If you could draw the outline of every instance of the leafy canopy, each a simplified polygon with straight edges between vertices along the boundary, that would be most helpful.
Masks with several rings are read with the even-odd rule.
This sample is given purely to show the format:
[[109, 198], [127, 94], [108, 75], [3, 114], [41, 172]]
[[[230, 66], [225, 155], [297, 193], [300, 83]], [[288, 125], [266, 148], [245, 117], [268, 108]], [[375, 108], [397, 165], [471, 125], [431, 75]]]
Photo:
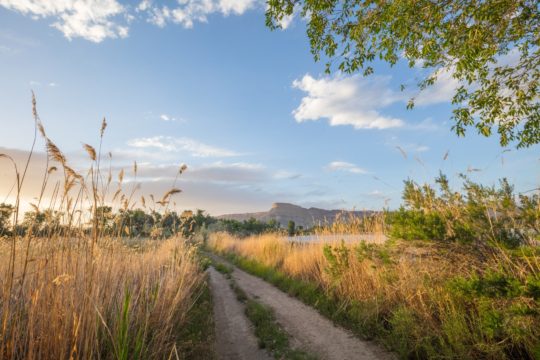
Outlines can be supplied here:
[[[540, 65], [540, 6], [537, 0], [395, 0], [269, 0], [265, 20], [271, 29], [279, 28], [282, 20], [297, 13], [307, 20], [307, 32], [314, 57], [317, 61], [323, 56], [329, 59], [326, 69], [330, 72], [335, 63], [343, 73], [363, 72], [364, 76], [373, 73], [372, 62], [378, 58], [392, 65], [404, 58], [410, 67], [419, 66], [429, 70], [431, 74], [418, 83], [420, 91], [433, 84], [444, 71], [448, 71], [460, 84], [453, 96], [453, 130], [460, 136], [464, 136], [467, 128], [474, 127], [484, 136], [490, 136], [496, 129], [502, 147], [516, 141], [518, 147], [526, 147], [540, 142], [540, 116], [539, 93]], [[414, 98], [408, 103], [408, 108], [414, 107]]]

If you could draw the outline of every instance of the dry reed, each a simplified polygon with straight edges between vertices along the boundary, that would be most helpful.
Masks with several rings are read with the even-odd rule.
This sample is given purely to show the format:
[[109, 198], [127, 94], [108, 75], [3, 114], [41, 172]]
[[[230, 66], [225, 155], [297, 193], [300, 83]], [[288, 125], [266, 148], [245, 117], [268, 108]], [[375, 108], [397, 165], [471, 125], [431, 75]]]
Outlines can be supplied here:
[[[13, 162], [17, 190], [11, 228], [7, 236], [0, 237], [0, 359], [24, 359], [28, 358], [59, 359], [94, 358], [102, 359], [165, 358], [178, 353], [182, 342], [178, 335], [203, 283], [203, 274], [199, 266], [194, 247], [187, 244], [183, 239], [174, 237], [163, 241], [140, 240], [128, 246], [120, 236], [104, 236], [98, 207], [105, 205], [112, 176], [110, 170], [106, 182], [100, 170], [101, 143], [107, 124], [104, 118], [99, 131], [100, 143], [98, 150], [91, 145], [82, 144], [93, 164], [85, 177], [70, 166], [67, 158], [57, 145], [47, 136], [38, 114], [34, 95], [32, 107], [36, 130], [33, 145], [39, 132], [43, 136], [48, 157], [37, 204], [32, 204], [33, 217], [25, 217], [24, 231], [19, 222], [21, 190], [34, 148], [34, 144], [22, 172], [9, 155], [0, 155], [0, 160]], [[121, 198], [125, 208], [136, 206], [130, 199], [138, 187], [134, 186], [128, 198], [123, 192], [122, 185], [124, 170], [119, 173], [118, 191], [108, 203], [112, 203]], [[37, 217], [45, 217], [45, 226], [37, 230]], [[51, 175], [58, 171], [64, 177], [53, 181]], [[179, 190], [174, 189], [167, 195], [168, 199]]]

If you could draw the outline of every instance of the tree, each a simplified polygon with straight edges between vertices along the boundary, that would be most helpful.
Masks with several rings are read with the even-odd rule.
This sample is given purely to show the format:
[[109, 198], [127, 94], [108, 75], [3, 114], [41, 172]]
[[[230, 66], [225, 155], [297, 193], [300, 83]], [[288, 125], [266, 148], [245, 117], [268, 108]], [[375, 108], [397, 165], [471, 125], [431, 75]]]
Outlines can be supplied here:
[[97, 216], [98, 222], [98, 227], [102, 233], [106, 234], [110, 234], [112, 231], [114, 216], [111, 206], [98, 206], [97, 210], [94, 215]]
[[0, 206], [0, 236], [5, 235], [9, 233], [10, 221], [11, 216], [14, 210], [13, 206], [9, 204], [1, 203]]
[[[328, 57], [327, 72], [331, 72], [332, 64], [337, 63], [338, 70], [348, 73], [362, 71], [365, 76], [374, 72], [372, 64], [377, 58], [392, 65], [404, 58], [410, 67], [421, 66], [431, 73], [418, 84], [421, 91], [434, 83], [447, 70], [460, 84], [453, 96], [453, 130], [460, 136], [464, 136], [467, 128], [474, 127], [484, 136], [489, 136], [495, 128], [502, 146], [517, 141], [517, 147], [526, 147], [540, 142], [540, 88], [540, 13], [537, 0], [467, 0], [461, 1], [439, 0], [372, 1], [350, 0], [269, 0], [266, 15], [266, 23], [271, 29], [279, 28], [283, 19], [299, 12], [308, 22], [307, 32], [314, 57], [317, 61], [323, 56]], [[412, 98], [407, 107], [412, 108], [415, 102]]]
[[290, 220], [288, 222], [288, 228], [287, 226], [288, 231], [288, 235], [290, 236], [294, 236], [296, 232], [295, 223], [294, 221]]

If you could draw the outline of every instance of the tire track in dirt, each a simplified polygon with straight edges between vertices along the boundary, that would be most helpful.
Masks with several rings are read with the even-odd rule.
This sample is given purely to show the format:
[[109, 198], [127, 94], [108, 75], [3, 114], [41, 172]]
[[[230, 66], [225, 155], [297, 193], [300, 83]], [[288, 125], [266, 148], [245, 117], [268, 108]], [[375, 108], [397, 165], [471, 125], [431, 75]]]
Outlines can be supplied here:
[[272, 359], [266, 352], [258, 347], [258, 341], [254, 334], [253, 326], [247, 318], [244, 311], [244, 306], [237, 300], [235, 295], [229, 285], [229, 281], [211, 266], [208, 270], [214, 308], [214, 318], [216, 330], [216, 350], [217, 358], [221, 360], [268, 360]]

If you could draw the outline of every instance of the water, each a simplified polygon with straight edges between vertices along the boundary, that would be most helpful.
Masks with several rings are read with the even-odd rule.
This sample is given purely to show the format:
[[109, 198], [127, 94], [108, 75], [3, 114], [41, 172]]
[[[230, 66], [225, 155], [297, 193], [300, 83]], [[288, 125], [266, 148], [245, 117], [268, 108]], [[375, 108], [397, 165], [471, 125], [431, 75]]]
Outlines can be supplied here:
[[313, 242], [340, 242], [342, 239], [346, 242], [357, 242], [364, 241], [368, 243], [384, 243], [387, 239], [384, 234], [356, 234], [352, 235], [348, 234], [334, 234], [332, 235], [314, 235], [292, 236], [286, 237], [287, 240], [293, 242], [300, 242], [304, 243]]

